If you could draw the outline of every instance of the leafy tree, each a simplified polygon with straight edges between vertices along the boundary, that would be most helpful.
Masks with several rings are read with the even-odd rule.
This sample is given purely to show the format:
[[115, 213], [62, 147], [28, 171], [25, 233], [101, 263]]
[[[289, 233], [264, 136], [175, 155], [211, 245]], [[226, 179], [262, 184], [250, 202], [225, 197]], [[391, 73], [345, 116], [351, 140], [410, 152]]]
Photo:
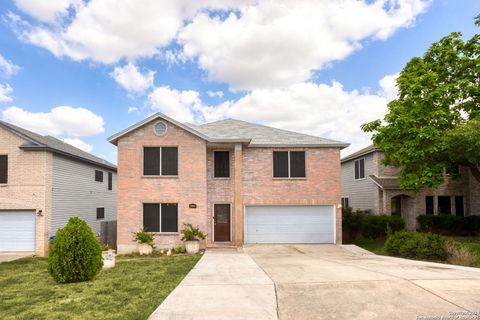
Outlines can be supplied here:
[[[388, 104], [388, 111], [383, 120], [378, 120], [362, 125], [364, 132], [373, 132], [373, 142], [385, 155], [384, 164], [400, 167], [399, 183], [401, 187], [418, 190], [424, 187], [436, 187], [443, 182], [443, 169], [455, 165], [468, 166], [476, 180], [480, 182], [480, 37], [477, 33], [471, 39], [464, 41], [461, 33], [454, 32], [431, 45], [423, 57], [414, 57], [406, 65], [397, 79], [398, 97]], [[480, 15], [475, 18], [475, 23], [480, 25]]]

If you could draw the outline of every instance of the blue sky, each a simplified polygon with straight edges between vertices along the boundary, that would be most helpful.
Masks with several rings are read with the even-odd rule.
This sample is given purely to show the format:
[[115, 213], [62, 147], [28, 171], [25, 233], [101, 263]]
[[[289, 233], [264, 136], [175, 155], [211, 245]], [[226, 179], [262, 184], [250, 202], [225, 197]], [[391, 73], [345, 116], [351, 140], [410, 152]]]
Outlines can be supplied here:
[[201, 123], [231, 117], [345, 141], [352, 143], [346, 154], [369, 143], [369, 136], [360, 132], [359, 124], [384, 116], [387, 102], [395, 97], [394, 78], [408, 60], [424, 53], [430, 44], [453, 31], [461, 31], [466, 39], [478, 32], [472, 18], [480, 12], [480, 0], [425, 1], [421, 0], [363, 1], [348, 0], [344, 2], [296, 1], [200, 1], [196, 2], [178, 1], [166, 4], [158, 1], [68, 0], [37, 1], [20, 0], [0, 2], [0, 118], [40, 133], [54, 135], [116, 163], [116, 148], [105, 141], [107, 137], [159, 110], [179, 120]]

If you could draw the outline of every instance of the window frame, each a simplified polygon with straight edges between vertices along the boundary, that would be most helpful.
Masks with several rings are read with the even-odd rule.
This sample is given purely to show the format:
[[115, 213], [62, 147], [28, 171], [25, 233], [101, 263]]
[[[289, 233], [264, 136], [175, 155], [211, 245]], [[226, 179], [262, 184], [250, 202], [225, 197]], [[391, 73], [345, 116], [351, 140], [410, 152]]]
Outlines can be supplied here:
[[[349, 197], [347, 196], [342, 196], [341, 199], [342, 209], [346, 209], [350, 207], [349, 204]], [[346, 206], [344, 205], [345, 203], [346, 205]]]
[[[142, 148], [142, 162], [141, 166], [142, 174], [142, 178], [178, 178], [180, 175], [180, 149], [178, 145], [160, 145], [162, 146], [154, 145], [143, 145]], [[177, 174], [175, 175], [162, 175], [162, 148], [176, 148], [177, 150]], [[159, 175], [146, 175], [145, 172], [145, 164], [144, 153], [145, 148], [159, 148]]]
[[[305, 150], [274, 150], [273, 149], [271, 158], [272, 164], [272, 175], [273, 179], [277, 179], [280, 180], [284, 179], [295, 180], [303, 180], [307, 179], [307, 151]], [[302, 177], [292, 177], [291, 174], [291, 163], [290, 156], [291, 152], [303, 152], [304, 154], [304, 167], [305, 175]], [[276, 177], [275, 174], [275, 168], [274, 153], [277, 152], [287, 152], [287, 162], [288, 176], [284, 177]]]
[[[142, 226], [145, 230], [144, 219], [144, 205], [147, 204], [154, 204], [158, 205], [159, 209], [158, 214], [158, 219], [159, 231], [148, 231], [154, 234], [169, 235], [175, 235], [180, 233], [179, 228], [180, 230], [180, 207], [179, 202], [142, 202]], [[164, 204], [176, 204], [177, 210], [177, 231], [162, 231], [162, 205]]]
[[[105, 207], [96, 207], [96, 220], [104, 220], [105, 218]], [[103, 209], [103, 217], [99, 218], [98, 215], [98, 211], [99, 209]]]
[[[230, 179], [232, 174], [232, 167], [231, 162], [232, 164], [231, 150], [225, 149], [215, 149], [217, 150], [213, 150], [212, 157], [212, 164], [213, 162], [212, 168], [213, 166], [212, 175], [213, 179]], [[222, 177], [217, 177], [215, 174], [215, 153], [218, 152], [228, 152], [228, 176]]]
[[5, 182], [0, 182], [0, 185], [6, 185], [8, 184], [9, 172], [9, 158], [8, 154], [0, 154], [1, 157], [5, 157], [6, 159], [6, 174], [5, 178], [6, 178]]
[[107, 188], [109, 191], [113, 190], [113, 173], [111, 172], [107, 172]]
[[[95, 182], [103, 183], [104, 181], [104, 172], [101, 170], [99, 170], [95, 169], [95, 174], [94, 178]], [[97, 180], [97, 173], [100, 172], [101, 174], [101, 180]]]
[[[353, 164], [354, 168], [354, 180], [357, 181], [365, 180], [366, 178], [365, 161], [365, 157], [361, 157], [363, 158], [359, 158], [355, 160], [354, 160]], [[359, 174], [357, 179], [356, 174], [356, 165], [357, 161], [359, 164], [363, 159], [363, 177], [360, 177], [361, 170], [360, 169], [360, 164], [359, 167]]]

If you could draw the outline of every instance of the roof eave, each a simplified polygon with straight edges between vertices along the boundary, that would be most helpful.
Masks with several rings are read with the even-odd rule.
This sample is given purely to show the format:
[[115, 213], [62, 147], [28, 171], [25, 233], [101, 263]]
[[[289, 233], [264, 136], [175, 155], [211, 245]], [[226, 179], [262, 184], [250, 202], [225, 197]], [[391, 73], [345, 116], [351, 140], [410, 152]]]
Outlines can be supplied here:
[[252, 147], [262, 148], [260, 147], [268, 148], [276, 148], [274, 147], [281, 148], [338, 148], [342, 149], [347, 147], [351, 144], [346, 143], [330, 144], [262, 144], [256, 143], [258, 144], [250, 144], [247, 146]]

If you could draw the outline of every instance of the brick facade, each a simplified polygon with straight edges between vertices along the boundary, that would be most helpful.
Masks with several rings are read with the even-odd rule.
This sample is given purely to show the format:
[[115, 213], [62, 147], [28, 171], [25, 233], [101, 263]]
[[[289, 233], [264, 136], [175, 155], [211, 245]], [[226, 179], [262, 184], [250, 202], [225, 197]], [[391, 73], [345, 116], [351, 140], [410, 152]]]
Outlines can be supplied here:
[[[141, 229], [143, 225], [142, 204], [146, 202], [160, 203], [165, 202], [178, 203], [179, 213], [179, 231], [184, 222], [192, 223], [208, 233], [206, 245], [213, 245], [213, 208], [216, 203], [231, 204], [232, 244], [243, 245], [243, 213], [245, 205], [336, 205], [337, 243], [341, 243], [341, 227], [340, 152], [339, 148], [296, 148], [283, 150], [306, 150], [306, 179], [273, 179], [272, 148], [251, 148], [241, 144], [228, 144], [208, 145], [206, 141], [167, 121], [167, 133], [158, 137], [153, 131], [156, 121], [152, 121], [118, 138], [118, 231], [117, 235], [118, 251], [123, 254], [137, 250], [137, 245], [132, 239], [132, 233]], [[179, 162], [179, 177], [142, 177], [142, 158], [144, 146], [178, 146]], [[214, 150], [228, 150], [230, 154], [230, 178], [213, 178], [213, 154]], [[180, 233], [157, 233], [155, 243], [157, 247], [171, 248], [180, 242]], [[194, 209], [189, 208], [189, 203], [194, 203], [198, 206]]]
[[48, 241], [50, 233], [51, 205], [52, 175], [52, 154], [45, 151], [24, 151], [18, 148], [26, 140], [11, 132], [5, 129], [0, 127], [0, 154], [4, 154], [8, 155], [8, 183], [5, 185], [0, 185], [0, 210], [31, 210], [37, 212], [42, 211], [41, 215], [35, 214], [35, 229], [36, 247], [35, 254], [43, 256], [48, 252]]

